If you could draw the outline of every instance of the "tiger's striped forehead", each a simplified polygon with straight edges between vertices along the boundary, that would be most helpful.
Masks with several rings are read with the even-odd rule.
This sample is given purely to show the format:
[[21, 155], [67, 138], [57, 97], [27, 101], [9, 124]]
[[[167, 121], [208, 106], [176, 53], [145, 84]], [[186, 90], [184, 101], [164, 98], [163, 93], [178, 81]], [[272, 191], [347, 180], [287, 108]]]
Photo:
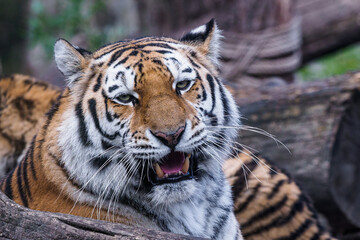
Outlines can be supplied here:
[[147, 80], [146, 75], [153, 74], [158, 75], [159, 81], [165, 79], [170, 81], [170, 83], [175, 83], [178, 81], [195, 79], [197, 75], [191, 63], [192, 60], [188, 57], [189, 51], [188, 47], [180, 43], [173, 40], [169, 41], [168, 39], [164, 40], [160, 39], [152, 40], [154, 38], [145, 38], [145, 39], [133, 41], [126, 43], [117, 43], [105, 47], [94, 54], [95, 61], [108, 64], [104, 74], [104, 90], [110, 98], [122, 94], [136, 94], [135, 89], [139, 89]]

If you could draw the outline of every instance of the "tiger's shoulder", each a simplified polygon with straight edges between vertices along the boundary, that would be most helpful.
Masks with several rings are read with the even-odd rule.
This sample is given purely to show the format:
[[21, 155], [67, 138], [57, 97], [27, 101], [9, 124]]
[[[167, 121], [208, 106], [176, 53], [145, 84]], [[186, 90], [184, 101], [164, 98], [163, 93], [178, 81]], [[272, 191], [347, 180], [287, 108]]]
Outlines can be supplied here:
[[16, 166], [17, 160], [24, 155], [24, 151], [37, 131], [40, 127], [46, 113], [50, 108], [60, 94], [61, 91], [57, 88], [45, 82], [40, 81], [30, 76], [19, 74], [15, 74], [8, 77], [4, 77], [0, 79], [0, 165], [0, 178], [6, 174], [10, 170]]
[[234, 210], [236, 217], [240, 224], [244, 238], [248, 240], [283, 239], [297, 239], [302, 240], [317, 239], [328, 240], [333, 239], [327, 231], [321, 226], [315, 210], [311, 201], [292, 178], [281, 170], [274, 166], [264, 159], [247, 151], [244, 151], [229, 159], [225, 163], [223, 168], [226, 176], [232, 186], [234, 202]]

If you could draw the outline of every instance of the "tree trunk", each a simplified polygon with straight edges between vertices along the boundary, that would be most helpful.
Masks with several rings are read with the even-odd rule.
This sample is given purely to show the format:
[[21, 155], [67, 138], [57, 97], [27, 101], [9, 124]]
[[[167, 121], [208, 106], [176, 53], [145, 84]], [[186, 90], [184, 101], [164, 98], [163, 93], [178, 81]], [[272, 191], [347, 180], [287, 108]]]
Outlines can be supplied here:
[[2, 0], [1, 4], [0, 13], [0, 30], [1, 34], [0, 43], [0, 65], [3, 65], [0, 68], [0, 74], [10, 74], [16, 72], [20, 72], [25, 69], [24, 65], [24, 54], [26, 45], [27, 33], [27, 23], [28, 9], [29, 1], [21, 0]]
[[88, 239], [136, 239], [140, 240], [151, 239], [157, 239], [161, 240], [170, 239], [195, 239], [201, 239], [198, 238], [174, 234], [139, 228], [97, 220], [79, 217], [71, 215], [37, 211], [20, 206], [9, 199], [0, 191], [0, 239]]
[[347, 75], [301, 86], [291, 85], [285, 87], [243, 88], [233, 91], [244, 117], [243, 124], [260, 128], [276, 136], [289, 150], [278, 144], [272, 139], [250, 131], [242, 131], [239, 141], [244, 144], [254, 148], [263, 156], [268, 158], [277, 165], [290, 172], [312, 197], [318, 210], [326, 214], [332, 223], [334, 228], [341, 231], [349, 230], [345, 219], [343, 227], [339, 215], [339, 208], [352, 223], [360, 227], [360, 189], [358, 183], [360, 179], [359, 175], [360, 167], [359, 157], [360, 153], [360, 73]]

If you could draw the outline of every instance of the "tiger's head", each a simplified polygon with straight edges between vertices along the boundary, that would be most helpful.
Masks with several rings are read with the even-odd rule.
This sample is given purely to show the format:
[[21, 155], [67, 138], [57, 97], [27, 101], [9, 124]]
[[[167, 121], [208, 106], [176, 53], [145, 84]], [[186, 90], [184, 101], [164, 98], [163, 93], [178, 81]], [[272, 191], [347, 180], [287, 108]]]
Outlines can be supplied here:
[[55, 45], [55, 58], [58, 68], [66, 76], [70, 102], [59, 129], [59, 143], [62, 153], [62, 164], [78, 184], [95, 194], [111, 201], [127, 196], [136, 195], [152, 204], [168, 204], [186, 200], [206, 190], [206, 179], [217, 179], [221, 171], [221, 163], [231, 151], [232, 142], [237, 133], [235, 126], [239, 125], [239, 114], [233, 99], [219, 79], [218, 66], [219, 46], [221, 36], [214, 20], [193, 30], [178, 41], [173, 39], [161, 37], [149, 37], [109, 44], [92, 53], [74, 46], [62, 39], [58, 40]]

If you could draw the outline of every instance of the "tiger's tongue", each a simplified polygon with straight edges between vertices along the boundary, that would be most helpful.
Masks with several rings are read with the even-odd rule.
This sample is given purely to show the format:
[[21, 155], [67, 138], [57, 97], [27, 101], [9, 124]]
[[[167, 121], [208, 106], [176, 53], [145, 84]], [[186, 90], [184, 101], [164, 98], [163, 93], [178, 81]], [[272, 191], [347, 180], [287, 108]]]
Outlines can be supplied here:
[[159, 165], [164, 174], [171, 174], [178, 173], [182, 168], [184, 164], [185, 160], [185, 156], [183, 152], [171, 152], [171, 153], [162, 158]]

